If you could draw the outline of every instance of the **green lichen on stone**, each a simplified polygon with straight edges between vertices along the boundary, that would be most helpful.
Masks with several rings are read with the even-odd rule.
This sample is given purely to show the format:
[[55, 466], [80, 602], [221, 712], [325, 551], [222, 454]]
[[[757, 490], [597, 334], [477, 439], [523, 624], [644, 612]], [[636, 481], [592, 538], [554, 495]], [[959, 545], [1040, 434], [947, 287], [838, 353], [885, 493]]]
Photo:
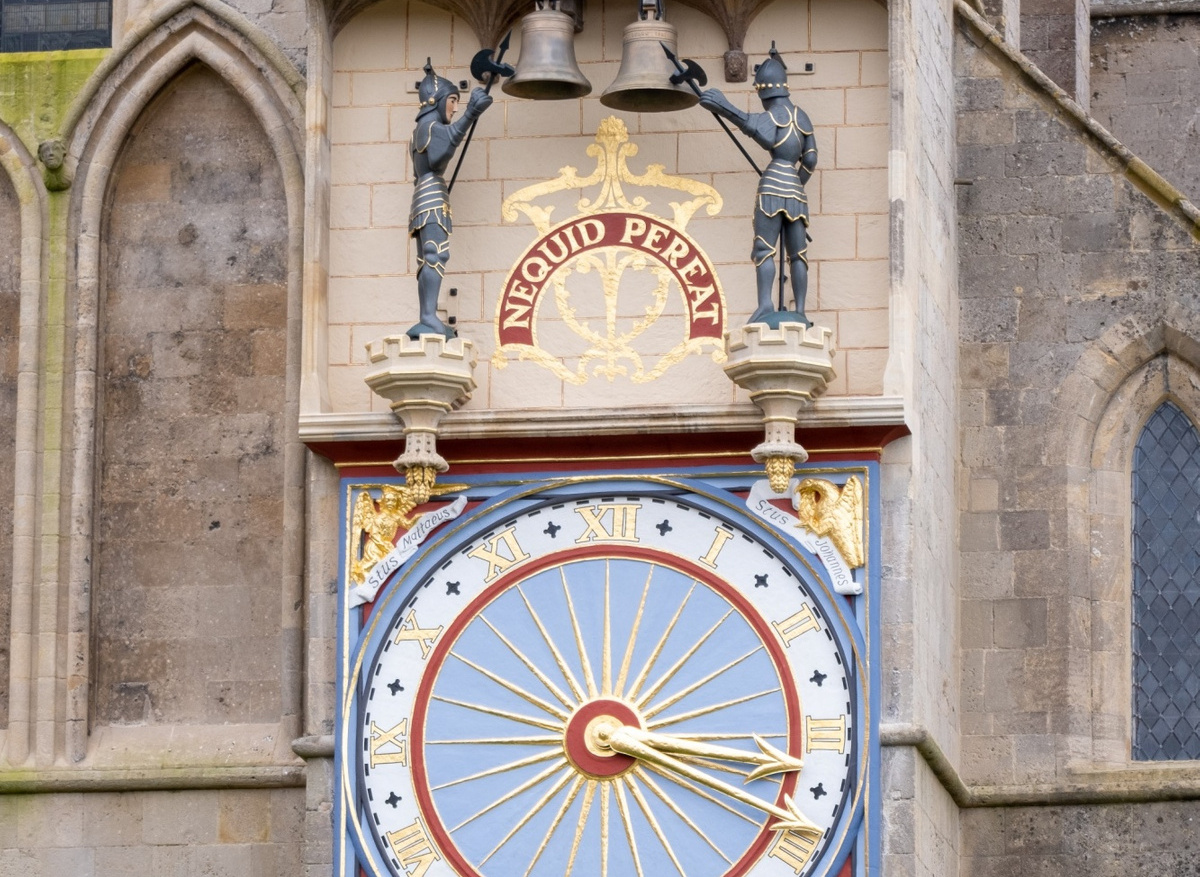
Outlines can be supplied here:
[[39, 142], [60, 136], [62, 124], [72, 104], [93, 72], [111, 50], [107, 49], [94, 49], [54, 52], [33, 52], [0, 54], [0, 119], [15, 131], [32, 154], [36, 154]]

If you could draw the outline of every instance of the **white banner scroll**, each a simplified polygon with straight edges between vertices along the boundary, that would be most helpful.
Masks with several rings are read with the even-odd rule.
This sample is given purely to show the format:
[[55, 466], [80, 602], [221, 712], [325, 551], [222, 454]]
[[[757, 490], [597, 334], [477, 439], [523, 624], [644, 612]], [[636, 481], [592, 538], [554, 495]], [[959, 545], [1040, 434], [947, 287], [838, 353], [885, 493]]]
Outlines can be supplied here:
[[772, 504], [770, 501], [793, 497], [799, 479], [792, 479], [785, 495], [773, 493], [766, 478], [755, 482], [747, 499], [747, 506], [752, 513], [773, 526], [778, 533], [791, 539], [819, 558], [829, 573], [836, 592], [845, 595], [860, 595], [863, 590], [862, 584], [855, 579], [855, 575], [829, 538], [817, 536], [801, 526], [795, 515]]
[[406, 533], [391, 551], [372, 568], [362, 584], [353, 586], [348, 593], [348, 606], [352, 608], [372, 601], [386, 580], [413, 555], [428, 535], [437, 527], [458, 517], [467, 505], [467, 498], [461, 495], [449, 505], [423, 515], [413, 528]]

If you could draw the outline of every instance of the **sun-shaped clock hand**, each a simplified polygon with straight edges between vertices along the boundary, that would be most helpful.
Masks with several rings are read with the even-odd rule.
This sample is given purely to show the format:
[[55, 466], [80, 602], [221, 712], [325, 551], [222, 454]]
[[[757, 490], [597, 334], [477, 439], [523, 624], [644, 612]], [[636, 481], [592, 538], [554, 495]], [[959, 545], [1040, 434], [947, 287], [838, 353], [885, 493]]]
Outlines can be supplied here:
[[[802, 814], [790, 795], [784, 797], [785, 809], [765, 801], [735, 786], [723, 782], [711, 776], [706, 772], [677, 759], [667, 753], [698, 755], [697, 749], [720, 750], [720, 756], [704, 755], [699, 756], [728, 758], [735, 751], [719, 747], [702, 745], [664, 735], [655, 734], [636, 727], [614, 723], [596, 723], [592, 729], [596, 745], [634, 758], [641, 762], [682, 776], [775, 817], [778, 821], [768, 826], [775, 831], [792, 831], [819, 839], [823, 830]], [[772, 760], [771, 773], [779, 772], [777, 755], [792, 761], [799, 761], [775, 750], [775, 756], [765, 752]], [[758, 763], [759, 756], [752, 753], [738, 752], [735, 758]], [[773, 750], [762, 741], [758, 741], [760, 746]], [[784, 767], [781, 770], [794, 770], [800, 768]], [[761, 768], [755, 772], [762, 777]]]

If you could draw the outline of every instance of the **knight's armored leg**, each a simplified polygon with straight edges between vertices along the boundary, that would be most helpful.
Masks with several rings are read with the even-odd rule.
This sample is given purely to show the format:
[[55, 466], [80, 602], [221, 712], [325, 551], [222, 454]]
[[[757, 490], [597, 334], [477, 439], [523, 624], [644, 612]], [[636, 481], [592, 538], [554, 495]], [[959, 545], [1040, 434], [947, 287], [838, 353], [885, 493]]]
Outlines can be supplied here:
[[757, 233], [753, 244], [751, 257], [756, 267], [757, 293], [757, 307], [748, 322], [760, 322], [769, 314], [776, 310], [773, 299], [774, 283], [776, 275], [775, 260], [778, 248], [770, 240], [778, 241], [777, 237], [768, 239], [761, 233], [767, 229], [760, 229], [760, 219], [756, 217], [755, 228]]
[[455, 338], [456, 332], [437, 317], [437, 308], [445, 266], [449, 256], [449, 237], [436, 226], [436, 230], [428, 235], [422, 234], [420, 238], [420, 251], [417, 278], [419, 309], [419, 321], [406, 332], [410, 338], [417, 338], [423, 332], [436, 332], [448, 338]]
[[806, 225], [801, 221], [796, 221], [789, 224], [785, 231], [790, 269], [792, 291], [795, 299], [795, 310], [808, 326], [814, 325], [807, 317], [805, 311], [808, 277]]

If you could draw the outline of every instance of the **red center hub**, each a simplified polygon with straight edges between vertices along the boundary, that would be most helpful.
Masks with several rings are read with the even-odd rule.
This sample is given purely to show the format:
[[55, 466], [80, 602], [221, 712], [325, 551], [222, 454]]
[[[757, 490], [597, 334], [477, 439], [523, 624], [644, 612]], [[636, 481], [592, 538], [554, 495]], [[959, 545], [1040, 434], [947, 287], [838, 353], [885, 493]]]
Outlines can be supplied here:
[[607, 749], [598, 739], [598, 731], [625, 726], [642, 727], [640, 718], [632, 707], [619, 700], [602, 698], [584, 704], [573, 714], [568, 722], [564, 738], [564, 747], [567, 757], [576, 769], [593, 778], [604, 779], [616, 777], [632, 768], [636, 763], [636, 758]]

